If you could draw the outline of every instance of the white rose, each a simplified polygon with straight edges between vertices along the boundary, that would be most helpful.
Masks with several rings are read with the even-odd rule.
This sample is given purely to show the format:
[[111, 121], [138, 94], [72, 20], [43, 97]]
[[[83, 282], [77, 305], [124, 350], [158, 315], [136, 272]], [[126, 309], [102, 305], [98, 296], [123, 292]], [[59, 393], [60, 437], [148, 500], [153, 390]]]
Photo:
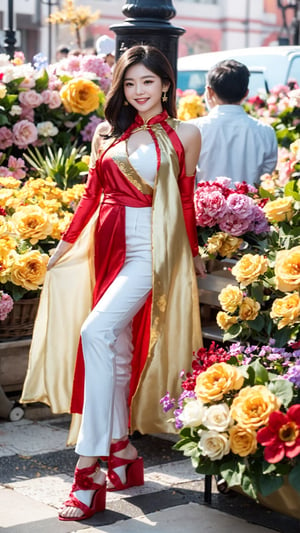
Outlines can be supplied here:
[[9, 114], [12, 116], [16, 116], [21, 115], [22, 111], [22, 110], [21, 106], [17, 105], [12, 105], [11, 110], [10, 108]]
[[219, 404], [213, 405], [207, 408], [204, 415], [203, 420], [203, 424], [210, 430], [214, 430], [220, 432], [226, 431], [231, 424], [232, 420], [230, 416], [230, 410], [227, 404], [221, 403], [223, 404]]
[[54, 124], [50, 121], [44, 121], [46, 122], [41, 122], [37, 124], [38, 135], [44, 137], [52, 137], [56, 135], [57, 135], [58, 131], [59, 131], [57, 127], [53, 125]]
[[227, 455], [230, 451], [230, 445], [228, 435], [212, 430], [206, 431], [202, 430], [201, 433], [199, 430], [200, 440], [198, 446], [203, 455], [209, 457], [209, 459], [213, 461], [222, 459], [224, 455]]
[[185, 427], [196, 427], [202, 424], [202, 421], [205, 410], [205, 408], [202, 401], [195, 399], [191, 399], [186, 402], [184, 406], [183, 410], [180, 416], [181, 421]]

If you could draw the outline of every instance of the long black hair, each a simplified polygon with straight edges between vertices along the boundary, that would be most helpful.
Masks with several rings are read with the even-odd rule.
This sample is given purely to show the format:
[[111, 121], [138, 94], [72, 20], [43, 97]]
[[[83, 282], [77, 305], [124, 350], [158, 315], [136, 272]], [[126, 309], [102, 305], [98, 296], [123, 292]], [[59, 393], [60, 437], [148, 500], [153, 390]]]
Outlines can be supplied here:
[[124, 105], [125, 98], [124, 91], [124, 78], [129, 67], [138, 64], [142, 64], [153, 73], [160, 77], [163, 84], [168, 83], [169, 87], [167, 94], [167, 102], [162, 102], [162, 107], [167, 110], [169, 116], [173, 117], [177, 117], [176, 102], [176, 90], [174, 73], [171, 64], [163, 53], [158, 49], [152, 46], [144, 45], [137, 45], [126, 50], [117, 62], [114, 69], [112, 84], [107, 96], [105, 108], [105, 116], [112, 127], [112, 136], [120, 136], [133, 122], [137, 113], [136, 109], [128, 103], [128, 105]]

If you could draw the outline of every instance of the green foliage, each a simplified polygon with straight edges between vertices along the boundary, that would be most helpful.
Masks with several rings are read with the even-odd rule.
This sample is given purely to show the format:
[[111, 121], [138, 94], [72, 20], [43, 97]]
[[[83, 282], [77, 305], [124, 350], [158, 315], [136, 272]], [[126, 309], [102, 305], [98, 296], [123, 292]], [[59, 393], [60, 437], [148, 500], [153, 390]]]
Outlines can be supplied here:
[[24, 157], [31, 166], [37, 177], [45, 178], [50, 177], [55, 181], [61, 189], [66, 189], [84, 181], [88, 171], [88, 165], [82, 159], [82, 157], [87, 155], [86, 148], [83, 146], [78, 147], [74, 145], [66, 144], [64, 148], [50, 147], [49, 146], [44, 149], [44, 155], [39, 148], [28, 149]]

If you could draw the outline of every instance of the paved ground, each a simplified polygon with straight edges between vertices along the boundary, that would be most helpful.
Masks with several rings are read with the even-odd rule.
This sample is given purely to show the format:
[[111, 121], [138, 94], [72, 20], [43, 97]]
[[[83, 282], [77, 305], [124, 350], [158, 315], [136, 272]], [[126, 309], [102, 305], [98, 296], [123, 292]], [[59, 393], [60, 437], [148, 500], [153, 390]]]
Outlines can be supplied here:
[[172, 449], [172, 436], [134, 436], [133, 442], [145, 460], [145, 485], [118, 493], [108, 493], [106, 512], [97, 514], [86, 522], [62, 522], [57, 520], [57, 509], [69, 492], [76, 458], [73, 449], [65, 449], [69, 417], [54, 417], [43, 420], [47, 408], [26, 409], [26, 418], [16, 422], [0, 421], [0, 528], [5, 533], [73, 533], [77, 532], [90, 533], [98, 531], [104, 533], [149, 533], [154, 529], [159, 533], [300, 533], [300, 526], [297, 520], [271, 511], [236, 493], [225, 495], [219, 494], [214, 485], [211, 505], [204, 504], [204, 478], [195, 473], [190, 463], [182, 454]]

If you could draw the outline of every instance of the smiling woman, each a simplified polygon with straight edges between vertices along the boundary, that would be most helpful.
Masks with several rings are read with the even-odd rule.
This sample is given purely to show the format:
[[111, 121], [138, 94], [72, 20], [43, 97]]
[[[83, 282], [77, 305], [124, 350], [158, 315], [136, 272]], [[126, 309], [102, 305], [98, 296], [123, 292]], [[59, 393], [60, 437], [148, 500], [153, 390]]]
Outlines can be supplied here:
[[173, 69], [164, 55], [156, 47], [136, 46], [127, 50], [116, 63], [111, 89], [107, 96], [105, 114], [107, 121], [98, 126], [94, 138], [87, 186], [69, 227], [50, 259], [31, 349], [29, 368], [22, 396], [23, 401], [45, 401], [56, 412], [69, 411], [70, 401], [72, 413], [81, 414], [79, 434], [74, 419], [68, 443], [77, 441], [76, 452], [79, 456], [70, 497], [58, 512], [60, 520], [82, 520], [105, 508], [106, 476], [99, 466], [98, 457], [108, 460], [108, 490], [122, 490], [134, 485], [143, 485], [143, 462], [128, 439], [130, 405], [130, 430], [145, 433], [169, 432], [171, 426], [162, 417], [159, 403], [162, 391], [167, 388], [175, 394], [177, 387], [177, 376], [181, 368], [190, 366], [192, 353], [201, 346], [201, 334], [196, 274], [204, 277], [205, 267], [199, 255], [193, 198], [195, 169], [200, 149], [200, 134], [196, 126], [176, 120], [176, 99]]

